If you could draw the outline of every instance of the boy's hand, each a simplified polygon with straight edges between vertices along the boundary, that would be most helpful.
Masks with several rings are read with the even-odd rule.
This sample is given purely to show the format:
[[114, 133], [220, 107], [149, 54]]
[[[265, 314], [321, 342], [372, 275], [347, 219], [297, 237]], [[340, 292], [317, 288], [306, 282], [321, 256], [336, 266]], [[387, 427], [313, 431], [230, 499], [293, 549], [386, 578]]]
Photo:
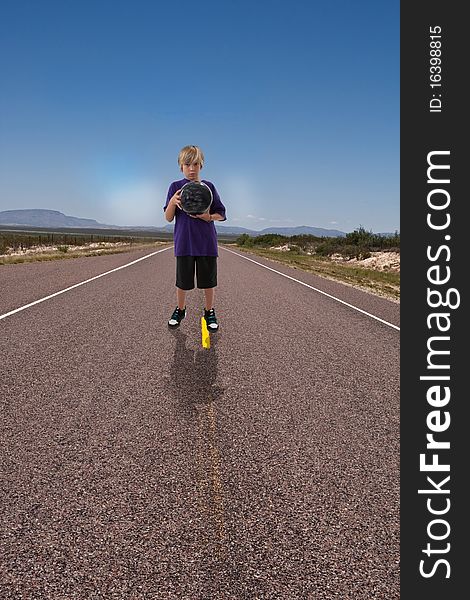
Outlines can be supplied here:
[[180, 199], [181, 194], [181, 190], [179, 190], [175, 192], [175, 193], [171, 198], [168, 205], [173, 205], [181, 209], [182, 209], [181, 202], [181, 197]]
[[211, 219], [211, 215], [207, 212], [205, 213], [194, 215], [190, 215], [191, 217], [196, 218], [203, 220], [207, 222], [209, 222], [213, 219]]

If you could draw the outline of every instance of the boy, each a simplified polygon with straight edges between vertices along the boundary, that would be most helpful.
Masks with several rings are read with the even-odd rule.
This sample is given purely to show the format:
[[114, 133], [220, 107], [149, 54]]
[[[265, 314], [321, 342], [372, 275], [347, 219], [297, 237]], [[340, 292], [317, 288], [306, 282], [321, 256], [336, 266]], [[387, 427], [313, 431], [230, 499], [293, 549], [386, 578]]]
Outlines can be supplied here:
[[181, 206], [180, 191], [183, 186], [190, 181], [201, 181], [200, 172], [204, 163], [204, 154], [198, 146], [186, 146], [179, 152], [178, 163], [185, 178], [170, 184], [164, 209], [165, 218], [170, 223], [176, 215], [174, 234], [174, 251], [176, 258], [176, 273], [177, 305], [168, 322], [169, 327], [174, 328], [178, 327], [186, 315], [186, 292], [194, 288], [194, 272], [197, 277], [197, 287], [204, 289], [205, 299], [205, 306], [204, 315], [209, 331], [217, 331], [219, 326], [216, 317], [214, 307], [214, 295], [217, 284], [217, 259], [218, 255], [217, 234], [214, 221], [226, 221], [226, 210], [213, 183], [203, 180], [211, 189], [213, 198], [208, 212], [196, 215], [190, 215], [184, 212]]

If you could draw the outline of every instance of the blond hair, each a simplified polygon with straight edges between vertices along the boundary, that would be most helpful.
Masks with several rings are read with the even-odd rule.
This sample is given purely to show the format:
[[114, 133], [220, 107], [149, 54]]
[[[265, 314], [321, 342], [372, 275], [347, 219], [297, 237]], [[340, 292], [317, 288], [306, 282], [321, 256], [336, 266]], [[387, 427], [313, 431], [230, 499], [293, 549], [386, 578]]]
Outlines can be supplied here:
[[178, 159], [178, 163], [180, 167], [185, 164], [189, 164], [198, 163], [202, 168], [204, 161], [204, 155], [201, 149], [198, 146], [190, 145], [182, 148], [179, 154]]

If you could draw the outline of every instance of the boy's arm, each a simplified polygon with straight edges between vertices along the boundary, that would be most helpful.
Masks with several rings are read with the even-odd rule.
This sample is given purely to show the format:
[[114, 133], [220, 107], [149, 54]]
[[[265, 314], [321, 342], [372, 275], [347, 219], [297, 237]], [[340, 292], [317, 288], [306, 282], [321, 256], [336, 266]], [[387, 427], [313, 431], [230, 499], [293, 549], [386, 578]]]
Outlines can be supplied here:
[[204, 214], [194, 215], [189, 215], [198, 218], [207, 222], [214, 221], [221, 221], [225, 220], [225, 217], [217, 213], [210, 213], [212, 214], [206, 213], [202, 213]]
[[165, 217], [168, 222], [171, 222], [175, 216], [176, 208], [181, 208], [181, 202], [180, 198], [181, 190], [177, 190], [170, 199], [165, 209]]
[[226, 221], [226, 211], [225, 207], [222, 202], [218, 193], [217, 189], [213, 185], [213, 203], [210, 210], [215, 211], [210, 215], [214, 221]]

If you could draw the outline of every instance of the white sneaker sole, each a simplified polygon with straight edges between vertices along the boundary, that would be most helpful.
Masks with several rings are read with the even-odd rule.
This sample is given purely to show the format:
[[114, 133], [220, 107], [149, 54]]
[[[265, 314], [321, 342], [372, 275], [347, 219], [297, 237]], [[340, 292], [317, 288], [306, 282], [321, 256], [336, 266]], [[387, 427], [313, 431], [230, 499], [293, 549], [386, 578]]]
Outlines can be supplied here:
[[187, 316], [187, 311], [186, 309], [185, 317], [182, 318], [178, 324], [178, 321], [174, 319], [170, 319], [168, 322], [168, 326], [173, 328], [179, 325], [183, 319]]

